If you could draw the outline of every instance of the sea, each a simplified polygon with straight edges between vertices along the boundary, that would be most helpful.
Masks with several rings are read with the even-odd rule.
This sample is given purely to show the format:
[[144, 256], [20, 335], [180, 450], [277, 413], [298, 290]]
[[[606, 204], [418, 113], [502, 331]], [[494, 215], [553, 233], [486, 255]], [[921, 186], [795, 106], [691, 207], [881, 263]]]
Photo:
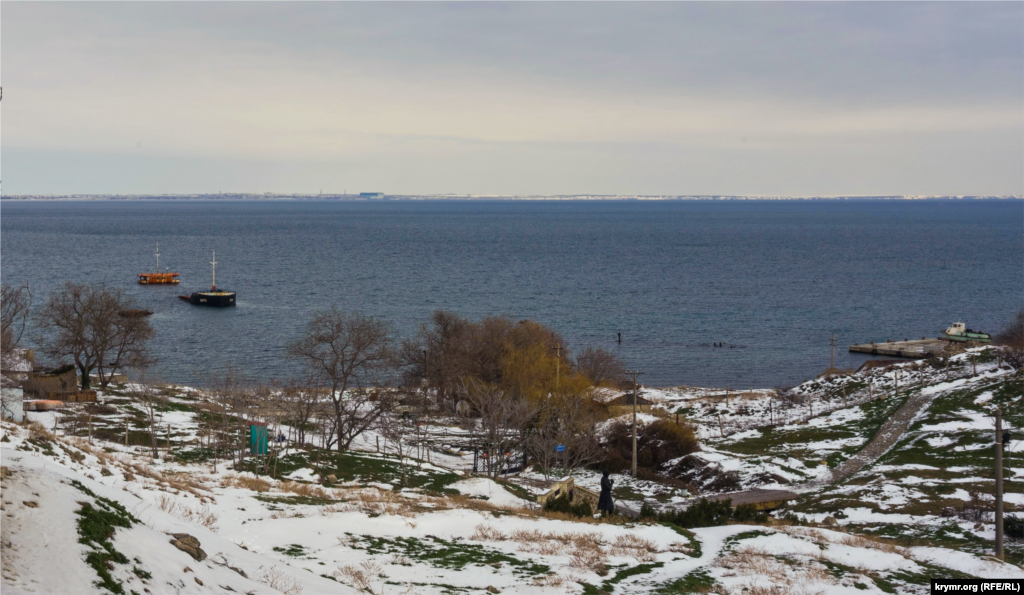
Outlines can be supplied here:
[[[613, 351], [649, 386], [784, 387], [815, 376], [830, 366], [830, 337], [835, 336], [835, 366], [854, 369], [871, 357], [846, 351], [852, 343], [936, 336], [953, 321], [991, 333], [1003, 328], [1024, 305], [1024, 200], [481, 201], [241, 201], [215, 200], [3, 201], [0, 205], [0, 274], [5, 285], [29, 284], [37, 311], [52, 291], [69, 280], [121, 288], [151, 315], [160, 378], [188, 384], [230, 365], [266, 381], [287, 381], [300, 367], [285, 356], [285, 345], [297, 338], [315, 311], [332, 306], [385, 319], [399, 338], [411, 336], [434, 310], [447, 310], [475, 320], [494, 313], [538, 321], [560, 332], [574, 352], [588, 345]], [[236, 308], [211, 309], [189, 305], [177, 295], [210, 288], [212, 253], [216, 252], [217, 287], [238, 292]], [[161, 270], [180, 272], [180, 286], [140, 286], [136, 275], [154, 270], [158, 242]], [[37, 346], [44, 337], [30, 325], [24, 343]]]

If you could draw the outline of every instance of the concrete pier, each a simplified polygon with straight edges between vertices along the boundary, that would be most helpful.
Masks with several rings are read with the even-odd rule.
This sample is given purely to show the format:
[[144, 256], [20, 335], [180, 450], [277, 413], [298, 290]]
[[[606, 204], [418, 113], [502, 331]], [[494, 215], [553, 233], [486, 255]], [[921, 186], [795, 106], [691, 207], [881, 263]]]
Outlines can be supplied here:
[[923, 338], [919, 340], [891, 341], [863, 344], [855, 344], [849, 347], [849, 352], [865, 353], [873, 355], [880, 355], [913, 358], [922, 358], [941, 353], [949, 343], [941, 339], [927, 339]]

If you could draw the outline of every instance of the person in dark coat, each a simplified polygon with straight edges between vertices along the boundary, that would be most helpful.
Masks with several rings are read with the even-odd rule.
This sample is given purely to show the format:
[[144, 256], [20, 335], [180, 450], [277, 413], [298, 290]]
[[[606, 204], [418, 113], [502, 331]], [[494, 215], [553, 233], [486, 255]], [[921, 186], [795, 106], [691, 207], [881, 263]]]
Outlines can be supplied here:
[[606, 515], [610, 515], [614, 513], [614, 504], [612, 499], [611, 492], [614, 482], [609, 476], [609, 471], [605, 469], [600, 483], [601, 490], [597, 508], [599, 512]]

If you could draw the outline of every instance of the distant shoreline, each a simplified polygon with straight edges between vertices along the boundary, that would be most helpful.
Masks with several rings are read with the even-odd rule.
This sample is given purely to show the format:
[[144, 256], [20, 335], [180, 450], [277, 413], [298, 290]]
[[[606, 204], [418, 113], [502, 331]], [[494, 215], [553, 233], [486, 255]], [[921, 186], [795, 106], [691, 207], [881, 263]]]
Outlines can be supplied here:
[[857, 200], [901, 201], [920, 200], [1023, 200], [1024, 195], [1006, 195], [998, 196], [976, 195], [900, 195], [878, 196], [755, 196], [729, 195], [498, 195], [387, 195], [377, 198], [370, 198], [352, 194], [217, 193], [213, 194], [182, 194], [164, 195], [142, 194], [82, 194], [60, 195], [12, 195], [0, 196], [1, 201], [219, 201], [312, 201], [335, 202], [345, 201], [360, 202], [413, 201], [735, 201], [834, 201]]

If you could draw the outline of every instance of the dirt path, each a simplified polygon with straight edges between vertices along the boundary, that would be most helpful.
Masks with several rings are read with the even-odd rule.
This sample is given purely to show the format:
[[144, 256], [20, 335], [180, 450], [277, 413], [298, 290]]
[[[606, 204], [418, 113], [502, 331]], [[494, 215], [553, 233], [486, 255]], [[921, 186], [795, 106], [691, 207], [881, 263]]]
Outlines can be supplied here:
[[916, 415], [925, 408], [936, 398], [937, 394], [931, 391], [924, 393], [918, 391], [913, 394], [881, 427], [869, 443], [852, 457], [831, 471], [829, 476], [804, 484], [806, 488], [820, 488], [824, 486], [841, 482], [859, 471], [865, 466], [877, 460], [896, 443]]

